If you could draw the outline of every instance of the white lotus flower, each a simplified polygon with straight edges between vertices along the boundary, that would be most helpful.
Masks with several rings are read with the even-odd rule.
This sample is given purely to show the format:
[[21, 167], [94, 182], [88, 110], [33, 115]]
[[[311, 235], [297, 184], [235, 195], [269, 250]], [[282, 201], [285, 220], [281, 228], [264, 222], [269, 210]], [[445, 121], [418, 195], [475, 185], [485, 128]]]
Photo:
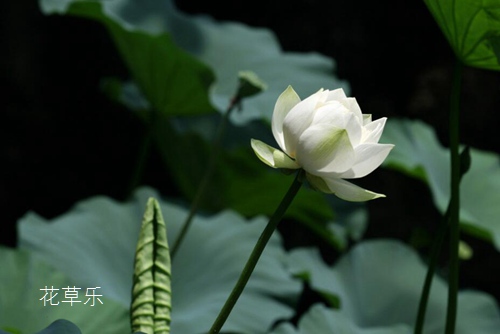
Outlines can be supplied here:
[[359, 178], [369, 174], [383, 162], [394, 145], [378, 143], [387, 118], [382, 118], [372, 122], [370, 114], [362, 114], [356, 98], [347, 98], [343, 90], [321, 90], [302, 101], [290, 85], [279, 97], [275, 106], [272, 121], [273, 134], [281, 150], [276, 149], [258, 140], [252, 139], [251, 145], [258, 158], [266, 164], [274, 168], [295, 169], [304, 168], [309, 183], [319, 191], [334, 194], [340, 198], [350, 201], [365, 201], [386, 196], [361, 188], [343, 179]]

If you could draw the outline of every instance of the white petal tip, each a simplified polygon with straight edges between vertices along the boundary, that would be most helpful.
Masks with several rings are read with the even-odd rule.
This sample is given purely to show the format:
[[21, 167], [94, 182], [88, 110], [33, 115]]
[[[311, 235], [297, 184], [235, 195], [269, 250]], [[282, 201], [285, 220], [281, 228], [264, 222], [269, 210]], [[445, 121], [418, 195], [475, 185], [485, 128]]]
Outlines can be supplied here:
[[367, 190], [365, 190], [365, 192], [361, 194], [357, 194], [357, 196], [345, 196], [344, 194], [338, 193], [334, 193], [336, 196], [344, 200], [351, 202], [364, 202], [380, 198], [385, 198], [386, 196], [387, 195], [375, 193]]
[[351, 183], [341, 179], [331, 180], [333, 179], [324, 179], [320, 177], [307, 173], [306, 176], [312, 188], [318, 191], [329, 194], [333, 194], [342, 199], [351, 202], [363, 202], [379, 198], [383, 198], [387, 196], [386, 195], [373, 192], [359, 187]]

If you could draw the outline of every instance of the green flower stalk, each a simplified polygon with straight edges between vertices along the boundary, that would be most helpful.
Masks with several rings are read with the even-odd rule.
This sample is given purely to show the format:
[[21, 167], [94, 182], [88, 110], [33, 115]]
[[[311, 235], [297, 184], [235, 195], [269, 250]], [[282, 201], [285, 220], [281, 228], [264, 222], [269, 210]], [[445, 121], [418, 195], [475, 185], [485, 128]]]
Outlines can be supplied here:
[[238, 280], [208, 333], [213, 334], [219, 333], [222, 327], [229, 316], [233, 308], [244, 289], [259, 259], [273, 233], [301, 186], [303, 181], [304, 172], [303, 170], [299, 170], [291, 186], [270, 220], [261, 234]]
[[394, 146], [389, 144], [378, 144], [385, 122], [385, 118], [372, 122], [371, 115], [363, 115], [355, 99], [346, 97], [342, 89], [332, 91], [322, 90], [302, 101], [300, 99], [290, 85], [279, 97], [275, 106], [272, 121], [273, 134], [282, 151], [252, 138], [251, 145], [258, 158], [266, 164], [274, 168], [282, 168], [288, 170], [298, 170], [294, 181], [259, 238], [238, 280], [208, 333], [213, 334], [219, 333], [246, 285], [268, 241], [306, 178], [313, 187], [327, 193], [334, 193], [340, 198], [351, 201], [364, 201], [385, 196], [361, 188], [349, 182], [343, 180], [343, 178], [358, 178], [369, 174], [382, 163]]

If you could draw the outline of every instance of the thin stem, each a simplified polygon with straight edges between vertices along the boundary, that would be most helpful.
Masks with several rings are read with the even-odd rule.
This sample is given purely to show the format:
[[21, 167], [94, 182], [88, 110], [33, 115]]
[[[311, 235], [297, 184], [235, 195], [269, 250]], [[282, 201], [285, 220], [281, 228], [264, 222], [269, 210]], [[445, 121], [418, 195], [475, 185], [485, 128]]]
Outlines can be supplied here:
[[422, 334], [424, 325], [427, 306], [428, 300], [430, 294], [430, 290], [432, 285], [432, 280], [434, 275], [438, 257], [442, 248], [443, 241], [447, 230], [449, 219], [450, 206], [448, 205], [447, 211], [443, 217], [436, 236], [433, 242], [431, 250], [431, 254], [427, 272], [424, 283], [420, 299], [416, 323], [414, 331], [414, 334]]
[[215, 170], [216, 163], [220, 152], [220, 144], [222, 140], [225, 128], [230, 114], [239, 103], [239, 98], [233, 98], [231, 101], [227, 109], [218, 125], [212, 146], [211, 153], [205, 173], [201, 181], [191, 205], [189, 213], [178, 236], [173, 244], [171, 251], [171, 255], [172, 261], [175, 256], [191, 225], [193, 219], [203, 199], [207, 188]]
[[459, 136], [459, 106], [461, 85], [462, 65], [458, 59], [457, 60], [454, 69], [453, 81], [450, 105], [450, 117], [449, 126], [451, 165], [450, 220], [450, 254], [449, 277], [448, 305], [447, 312], [445, 334], [454, 334], [455, 330], [457, 309], [457, 298], [459, 282], [459, 265], [458, 252], [460, 231], [459, 226], [460, 194], [459, 193], [460, 171]]
[[238, 280], [208, 333], [213, 334], [219, 333], [224, 324], [245, 287], [263, 251], [281, 219], [297, 193], [301, 187], [304, 174], [304, 170], [299, 170], [292, 184], [276, 210], [269, 221], [258, 240]]
[[143, 137], [136, 162], [131, 180], [129, 184], [126, 192], [126, 196], [128, 197], [132, 196], [133, 192], [138, 186], [140, 184], [148, 157], [151, 149], [153, 137], [154, 133], [153, 126], [156, 116], [156, 111], [152, 109], [150, 112], [150, 118], [147, 122], [146, 127], [146, 132]]

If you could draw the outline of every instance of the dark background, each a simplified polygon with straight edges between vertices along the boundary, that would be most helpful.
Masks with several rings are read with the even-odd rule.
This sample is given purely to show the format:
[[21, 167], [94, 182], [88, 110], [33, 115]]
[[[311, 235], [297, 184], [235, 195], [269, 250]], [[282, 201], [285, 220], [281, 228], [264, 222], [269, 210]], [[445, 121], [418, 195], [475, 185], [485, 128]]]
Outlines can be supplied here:
[[[0, 34], [2, 49], [0, 60], [0, 78], [4, 95], [0, 128], [0, 201], [2, 209], [0, 243], [9, 246], [16, 245], [15, 222], [30, 209], [49, 219], [63, 213], [79, 200], [98, 194], [124, 199], [145, 130], [139, 120], [131, 112], [107, 99], [99, 89], [100, 80], [107, 76], [128, 77], [128, 73], [105, 29], [95, 22], [73, 17], [42, 16], [35, 1], [7, 1], [0, 6]], [[365, 112], [374, 114], [374, 118], [399, 116], [420, 119], [434, 126], [442, 143], [447, 146], [448, 101], [454, 57], [448, 44], [422, 1], [333, 1], [299, 0], [288, 1], [285, 7], [277, 3], [259, 0], [250, 2], [228, 2], [178, 1], [178, 7], [186, 12], [210, 14], [218, 19], [240, 21], [256, 27], [267, 27], [275, 32], [285, 51], [319, 52], [336, 60], [336, 75], [351, 84], [351, 96], [355, 96]], [[427, 186], [393, 171], [380, 169], [364, 182], [367, 188], [389, 195], [386, 199], [369, 203], [370, 223], [366, 238], [389, 237], [411, 242], [415, 226], [432, 234], [440, 214], [434, 209]], [[460, 141], [476, 148], [499, 152], [500, 142], [498, 115], [500, 104], [500, 76], [498, 72], [464, 68]], [[466, 236], [465, 240], [473, 246], [475, 253], [473, 259], [462, 263], [461, 285], [487, 291], [500, 300], [500, 276], [491, 274], [500, 264], [498, 252], [490, 245]], [[174, 193], [157, 154], [153, 151], [149, 159], [142, 183], [153, 185], [164, 193]]]

